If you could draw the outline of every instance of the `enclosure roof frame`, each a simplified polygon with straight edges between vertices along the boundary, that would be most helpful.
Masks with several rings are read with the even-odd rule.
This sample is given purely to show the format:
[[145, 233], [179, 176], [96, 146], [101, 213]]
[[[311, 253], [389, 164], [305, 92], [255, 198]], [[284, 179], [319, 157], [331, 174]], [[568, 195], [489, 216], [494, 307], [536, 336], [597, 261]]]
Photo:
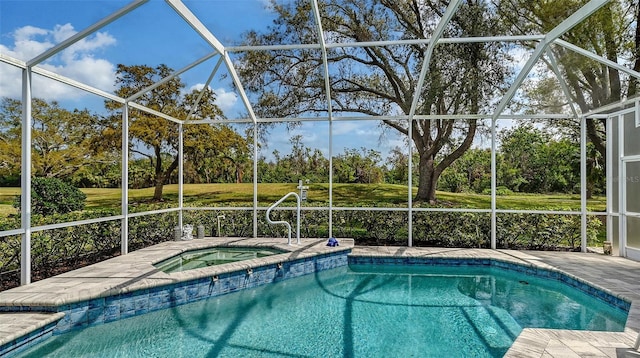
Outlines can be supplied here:
[[[495, 132], [495, 120], [505, 118], [554, 119], [579, 117], [582, 121], [592, 118], [601, 118], [603, 111], [638, 102], [638, 98], [629, 99], [580, 114], [550, 49], [553, 46], [560, 46], [640, 80], [640, 73], [559, 38], [612, 0], [591, 0], [547, 33], [542, 34], [511, 36], [489, 36], [444, 38], [445, 28], [455, 15], [462, 0], [452, 0], [430, 38], [356, 42], [327, 42], [322, 24], [319, 4], [320, 0], [310, 0], [318, 38], [317, 43], [303, 44], [290, 44], [226, 46], [215, 35], [181, 0], [164, 0], [166, 4], [174, 10], [186, 24], [212, 48], [211, 52], [126, 98], [121, 97], [90, 85], [67, 77], [42, 67], [46, 61], [110, 24], [146, 4], [150, 0], [133, 0], [128, 4], [25, 62], [0, 52], [0, 62], [21, 69], [23, 78], [23, 127], [27, 128], [31, 120], [31, 75], [36, 74], [123, 105], [123, 122], [128, 121], [128, 108], [136, 109], [180, 125], [187, 124], [252, 123], [256, 129], [259, 123], [286, 122], [325, 121], [377, 120], [382, 121], [408, 120], [409, 126], [417, 119], [489, 119]], [[496, 108], [489, 114], [475, 113], [463, 115], [426, 115], [416, 114], [421, 94], [435, 47], [441, 44], [474, 43], [478, 42], [529, 42], [536, 45], [529, 57], [506, 92], [500, 99]], [[354, 48], [399, 45], [425, 45], [420, 73], [413, 92], [409, 113], [405, 115], [367, 116], [336, 116], [332, 104], [332, 91], [327, 50], [335, 48]], [[239, 52], [256, 51], [299, 50], [320, 49], [328, 115], [311, 118], [298, 117], [284, 118], [259, 118], [238, 74], [231, 55]], [[135, 102], [138, 98], [195, 67], [219, 55], [204, 88], [209, 85], [220, 67], [224, 65], [247, 112], [247, 117], [239, 120], [213, 119], [192, 120], [193, 109], [185, 118], [178, 118]], [[549, 64], [569, 102], [572, 114], [556, 113], [531, 115], [503, 113], [534, 67], [546, 55]], [[122, 215], [35, 228], [35, 231], [110, 220], [126, 220], [146, 213], [127, 213], [126, 195], [122, 195]], [[28, 222], [23, 222], [21, 229], [0, 232], [0, 236], [21, 235], [29, 242], [32, 228]], [[23, 165], [22, 196], [26, 199], [30, 194], [30, 169]], [[510, 212], [495, 209], [495, 187], [492, 187], [492, 207], [489, 211], [494, 221], [496, 212]], [[23, 140], [23, 161], [31, 160], [25, 147], [30, 136], [24, 135]], [[411, 180], [409, 180], [409, 212], [422, 210], [411, 206]], [[181, 207], [151, 212], [156, 213], [179, 211], [181, 216], [183, 208], [180, 202]], [[127, 147], [129, 133], [123, 130], [123, 146]], [[123, 167], [128, 165], [127, 151], [123, 148]], [[583, 198], [581, 213], [574, 213], [586, 216], [586, 205]], [[257, 194], [254, 193], [253, 213], [257, 212]], [[192, 107], [197, 107], [205, 91], [201, 92]], [[254, 149], [257, 154], [257, 134], [254, 132]], [[23, 251], [22, 257], [30, 257], [30, 251]], [[584, 167], [584, 147], [580, 163]], [[179, 194], [182, 198], [182, 185]]]

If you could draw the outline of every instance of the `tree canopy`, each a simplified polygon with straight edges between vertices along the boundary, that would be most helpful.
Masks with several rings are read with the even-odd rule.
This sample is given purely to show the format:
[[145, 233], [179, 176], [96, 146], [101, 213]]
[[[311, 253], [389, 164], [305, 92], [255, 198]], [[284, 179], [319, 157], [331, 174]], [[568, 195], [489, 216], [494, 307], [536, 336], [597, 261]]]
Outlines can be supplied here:
[[[63, 108], [55, 101], [49, 102], [36, 98], [32, 102], [32, 171], [35, 176], [51, 178], [66, 178], [73, 175], [85, 166], [100, 162], [102, 158], [94, 155], [90, 155], [92, 142], [98, 132], [98, 117], [86, 110], [68, 110]], [[9, 177], [19, 177], [20, 169], [21, 145], [21, 116], [22, 106], [21, 101], [4, 97], [0, 104], [0, 172]]]
[[[382, 125], [400, 132], [410, 138], [419, 157], [419, 176], [416, 200], [435, 200], [436, 183], [441, 173], [470, 147], [478, 127], [477, 119], [455, 120], [443, 118], [450, 114], [480, 114], [489, 104], [489, 99], [504, 90], [503, 79], [511, 73], [502, 60], [508, 55], [500, 43], [477, 43], [437, 45], [429, 66], [429, 75], [422, 88], [417, 89], [419, 98], [416, 114], [436, 115], [435, 119], [416, 119], [411, 127], [407, 121], [383, 120]], [[330, 67], [331, 99], [334, 112], [380, 116], [410, 113], [426, 48], [425, 44], [379, 46], [339, 47], [328, 50], [327, 60]], [[267, 117], [280, 117], [327, 113], [327, 107], [322, 68], [322, 57], [317, 50], [281, 50], [248, 52], [241, 55], [238, 67], [247, 89], [258, 95], [256, 114]], [[445, 1], [425, 2], [401, 2], [384, 0], [344, 1], [331, 0], [318, 5], [324, 31], [337, 41], [348, 42], [360, 42], [396, 39], [421, 39], [430, 38], [447, 5]], [[317, 29], [314, 24], [310, 2], [298, 0], [287, 4], [272, 3], [278, 17], [266, 33], [249, 32], [245, 40], [246, 44], [317, 43]], [[445, 32], [452, 36], [483, 36], [493, 31], [498, 24], [494, 8], [481, 1], [468, 1], [461, 5]], [[437, 156], [443, 158], [436, 163]]]
[[[183, 120], [189, 120], [190, 125], [185, 125], [183, 147], [186, 158], [193, 162], [207, 161], [211, 158], [226, 158], [232, 161], [237, 157], [248, 156], [249, 149], [246, 140], [225, 125], [195, 124], [198, 120], [223, 118], [223, 113], [215, 103], [215, 94], [210, 88], [202, 88], [203, 95], [198, 103], [199, 90], [183, 93], [185, 84], [176, 76], [142, 95], [135, 101], [150, 108]], [[179, 143], [179, 124], [133, 108], [129, 108], [129, 132], [132, 139], [129, 149], [131, 153], [147, 158], [154, 169], [154, 200], [161, 200], [163, 188], [179, 165], [178, 147]], [[172, 69], [165, 65], [154, 67], [143, 65], [126, 66], [120, 64], [117, 71], [116, 94], [121, 97], [127, 98], [141, 91], [173, 73]], [[112, 113], [109, 127], [104, 131], [105, 137], [112, 138], [112, 145], [117, 146], [121, 131], [122, 108], [118, 103], [107, 101], [106, 106]]]
[[[636, 71], [640, 69], [640, 57], [638, 53], [640, 46], [640, 30], [637, 26], [639, 6], [637, 2], [624, 0], [609, 3], [570, 31], [563, 35], [562, 39], [611, 61], [617, 63], [623, 62]], [[623, 98], [636, 94], [638, 83], [635, 78], [622, 76], [619, 70], [586, 57], [562, 46], [557, 45], [549, 48], [560, 68], [562, 78], [569, 88], [571, 100], [583, 114], [593, 109], [618, 101]], [[570, 0], [558, 2], [547, 2], [520, 0], [500, 2], [498, 7], [501, 18], [509, 25], [511, 33], [517, 35], [546, 33], [585, 4], [584, 0]], [[541, 110], [548, 108], [558, 109], [567, 103], [558, 102], [558, 98], [565, 98], [553, 73], [548, 74], [554, 78], [545, 78], [529, 89], [529, 99], [534, 99], [534, 109]], [[587, 120], [587, 135], [603, 159], [605, 156], [605, 119]], [[578, 125], [573, 121], [566, 122], [558, 121], [556, 123], [577, 132]]]

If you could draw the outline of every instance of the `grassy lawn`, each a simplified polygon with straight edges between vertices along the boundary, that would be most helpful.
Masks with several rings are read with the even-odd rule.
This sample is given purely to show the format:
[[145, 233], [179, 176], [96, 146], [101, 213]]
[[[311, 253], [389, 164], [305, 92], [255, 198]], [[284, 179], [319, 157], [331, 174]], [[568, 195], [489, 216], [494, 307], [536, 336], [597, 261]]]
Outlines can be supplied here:
[[[407, 188], [401, 185], [381, 184], [333, 184], [333, 206], [385, 206], [406, 204], [408, 195]], [[184, 186], [184, 204], [195, 203], [200, 206], [253, 206], [253, 183], [241, 184], [189, 184]], [[580, 210], [580, 195], [560, 194], [515, 194], [497, 197], [497, 205], [498, 209], [537, 210]], [[441, 206], [456, 208], [476, 208], [489, 209], [491, 205], [491, 197], [487, 195], [463, 193], [438, 192], [437, 197]], [[120, 189], [81, 189], [87, 196], [87, 209], [109, 208], [116, 209], [120, 208], [121, 194]], [[268, 206], [289, 192], [298, 192], [297, 184], [277, 183], [275, 184], [258, 184], [258, 202], [260, 206]], [[309, 184], [307, 206], [321, 206], [329, 204], [329, 184]], [[19, 188], [0, 188], [0, 216], [5, 216], [18, 211], [12, 207], [13, 200], [20, 192]], [[129, 201], [132, 205], [150, 202], [153, 195], [154, 188], [129, 190]], [[167, 185], [164, 189], [164, 199], [167, 204], [177, 203], [178, 185]], [[602, 196], [588, 200], [588, 209], [594, 211], [604, 211], [606, 207], [606, 198]], [[294, 203], [295, 199], [291, 198], [287, 203]]]
[[10, 188], [0, 187], [0, 217], [5, 217], [18, 211], [13, 206], [13, 202], [16, 196], [20, 195], [20, 188]]

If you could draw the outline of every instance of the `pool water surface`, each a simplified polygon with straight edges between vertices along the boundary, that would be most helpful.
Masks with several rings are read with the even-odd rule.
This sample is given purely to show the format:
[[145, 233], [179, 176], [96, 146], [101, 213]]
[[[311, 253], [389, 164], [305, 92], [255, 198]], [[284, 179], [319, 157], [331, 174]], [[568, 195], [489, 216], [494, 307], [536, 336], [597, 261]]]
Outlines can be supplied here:
[[226, 295], [59, 335], [23, 353], [19, 357], [295, 357], [502, 357], [524, 327], [594, 330], [623, 331], [628, 313], [558, 282], [518, 274], [494, 268], [454, 267], [406, 267], [375, 265], [350, 265]]
[[153, 265], [164, 272], [168, 273], [184, 271], [197, 268], [219, 265], [227, 263], [247, 260], [264, 257], [272, 255], [284, 253], [285, 251], [269, 248], [241, 247], [212, 247], [207, 249], [190, 250], [155, 264]]

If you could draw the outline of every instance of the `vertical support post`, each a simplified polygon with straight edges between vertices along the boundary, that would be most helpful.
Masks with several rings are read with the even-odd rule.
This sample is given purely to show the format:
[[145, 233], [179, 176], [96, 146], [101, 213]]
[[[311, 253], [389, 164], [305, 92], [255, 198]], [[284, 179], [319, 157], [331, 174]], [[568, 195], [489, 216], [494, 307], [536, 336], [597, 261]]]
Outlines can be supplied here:
[[497, 175], [496, 152], [497, 143], [496, 138], [496, 124], [497, 120], [494, 116], [491, 120], [491, 237], [490, 241], [491, 249], [497, 249], [497, 221], [496, 206]]
[[21, 189], [21, 224], [23, 231], [21, 238], [21, 285], [26, 285], [31, 283], [31, 215], [32, 211], [31, 206], [31, 151], [32, 103], [31, 80], [31, 67], [26, 67], [22, 73], [22, 128]]
[[586, 117], [582, 116], [580, 122], [580, 130], [581, 134], [580, 141], [580, 171], [581, 179], [580, 177], [581, 189], [581, 252], [587, 252], [587, 175], [586, 156], [587, 146]]
[[412, 165], [413, 167], [412, 158], [412, 141], [411, 136], [413, 129], [413, 118], [409, 116], [408, 121], [409, 121], [408, 126], [408, 248], [413, 246], [412, 238], [412, 234], [413, 212], [412, 207], [413, 203], [412, 198]]
[[301, 198], [300, 196], [296, 196], [297, 202], [297, 216], [296, 235], [296, 242], [298, 245], [301, 244], [300, 232], [301, 222], [300, 224], [301, 214]]
[[635, 103], [634, 113], [635, 123], [636, 127], [640, 126], [640, 100], [636, 100]]
[[128, 253], [128, 195], [128, 168], [129, 146], [129, 110], [128, 103], [125, 103], [122, 109], [122, 166], [121, 171], [122, 175], [121, 192], [121, 209], [123, 216], [121, 227], [121, 254], [124, 255]]
[[613, 166], [617, 164], [617, 157], [615, 163], [613, 156], [613, 130], [612, 132], [613, 124], [613, 119], [610, 115], [606, 120], [606, 136], [607, 140], [606, 151], [606, 158], [605, 163], [608, 163], [605, 168], [606, 172], [606, 214], [607, 212], [606, 221], [606, 241], [613, 242], [613, 196], [618, 194], [613, 192], [613, 182], [616, 178], [613, 178]]
[[624, 160], [625, 153], [624, 150], [624, 115], [617, 115], [618, 129], [618, 156], [616, 159], [616, 165], [618, 165], [619, 180], [618, 183], [618, 212], [619, 218], [618, 222], [619, 232], [619, 255], [626, 258], [626, 247], [627, 243], [626, 228], [626, 166]]
[[333, 227], [332, 223], [333, 223], [332, 217], [333, 209], [333, 200], [332, 202], [333, 194], [333, 121], [329, 121], [329, 203], [328, 224], [328, 228], [329, 238], [333, 237]]
[[254, 151], [253, 170], [253, 238], [258, 238], [258, 202], [257, 198], [258, 192], [257, 185], [258, 181], [258, 172], [257, 168], [258, 158], [258, 123], [254, 121], [253, 142]]
[[179, 123], [178, 134], [179, 132], [178, 153], [178, 203], [179, 209], [178, 224], [181, 229], [183, 228], [183, 201], [184, 177], [183, 179], [184, 171], [184, 127], [183, 123]]
[[329, 176], [329, 237], [333, 237], [332, 230], [332, 169], [333, 171], [332, 163], [332, 128], [333, 116], [330, 77], [328, 67], [328, 60], [327, 49], [322, 25], [322, 21], [317, 0], [313, 0], [311, 3], [316, 23], [319, 42], [322, 55], [323, 73], [325, 88], [325, 94], [327, 102], [327, 112], [329, 120], [329, 163], [330, 167]]

